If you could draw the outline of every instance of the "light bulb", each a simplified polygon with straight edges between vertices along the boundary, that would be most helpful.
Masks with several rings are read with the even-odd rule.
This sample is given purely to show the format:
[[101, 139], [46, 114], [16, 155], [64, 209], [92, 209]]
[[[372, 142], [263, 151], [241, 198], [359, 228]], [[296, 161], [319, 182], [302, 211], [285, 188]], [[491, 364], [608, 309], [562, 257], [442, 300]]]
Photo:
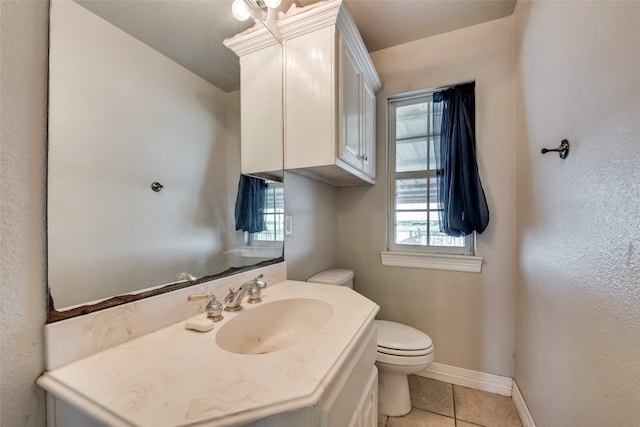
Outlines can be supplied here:
[[250, 16], [250, 11], [245, 4], [243, 0], [234, 0], [232, 4], [232, 11], [233, 15], [237, 20], [242, 21], [247, 20]]
[[281, 4], [281, 0], [263, 0], [266, 5], [270, 8], [276, 8]]

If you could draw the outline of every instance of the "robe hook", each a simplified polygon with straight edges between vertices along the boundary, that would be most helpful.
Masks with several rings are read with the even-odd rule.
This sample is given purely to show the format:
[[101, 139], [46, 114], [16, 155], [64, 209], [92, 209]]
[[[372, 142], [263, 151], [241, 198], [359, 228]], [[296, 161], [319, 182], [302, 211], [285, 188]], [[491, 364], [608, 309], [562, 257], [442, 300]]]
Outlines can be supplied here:
[[567, 139], [563, 139], [559, 147], [554, 149], [550, 149], [544, 148], [541, 149], [541, 153], [544, 154], [548, 152], [558, 152], [561, 159], [567, 159], [565, 158], [569, 155], [570, 145]]

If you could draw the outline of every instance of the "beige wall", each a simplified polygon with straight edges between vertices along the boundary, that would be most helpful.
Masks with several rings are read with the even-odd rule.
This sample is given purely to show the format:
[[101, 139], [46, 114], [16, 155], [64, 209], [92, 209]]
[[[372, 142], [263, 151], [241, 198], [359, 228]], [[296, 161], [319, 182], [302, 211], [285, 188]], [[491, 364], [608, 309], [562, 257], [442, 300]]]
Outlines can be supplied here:
[[[383, 306], [379, 317], [401, 321], [424, 330], [434, 338], [438, 362], [503, 375], [511, 375], [514, 340], [516, 351], [516, 379], [538, 426], [572, 426], [635, 425], [640, 397], [640, 374], [637, 361], [640, 354], [640, 170], [637, 166], [640, 155], [640, 57], [635, 54], [640, 30], [640, 4], [633, 2], [519, 2], [516, 11], [517, 32], [522, 39], [514, 91], [511, 17], [377, 52], [373, 56], [384, 84], [378, 100], [378, 183], [372, 187], [336, 189], [294, 174], [286, 174], [287, 212], [294, 215], [294, 234], [286, 240], [289, 277], [301, 280], [322, 269], [337, 266], [355, 269], [357, 289]], [[44, 394], [33, 383], [43, 369], [42, 327], [45, 315], [45, 203], [47, 36], [47, 2], [0, 1], [1, 132], [0, 137], [1, 191], [1, 236], [0, 425], [41, 426], [45, 423]], [[473, 79], [477, 82], [479, 167], [491, 211], [491, 223], [478, 242], [478, 254], [486, 257], [482, 275], [380, 266], [379, 251], [385, 249], [385, 95]], [[539, 148], [555, 146], [565, 136], [574, 144], [569, 159], [562, 161], [552, 154], [541, 157]], [[517, 306], [514, 297], [515, 265], [518, 269]], [[517, 310], [517, 341], [514, 337], [515, 306]], [[517, 188], [514, 159], [517, 144]], [[600, 219], [595, 213], [610, 211], [616, 209]], [[513, 111], [517, 111], [517, 139]], [[238, 97], [231, 100], [235, 112]]]
[[[244, 232], [235, 230], [235, 206], [240, 175], [241, 173], [241, 144], [240, 137], [241, 131], [240, 108], [241, 104], [240, 90], [226, 94], [226, 163], [225, 167], [226, 175], [226, 202], [229, 212], [226, 216], [226, 239], [228, 248], [239, 248], [245, 244], [244, 237]], [[234, 259], [238, 259], [240, 255], [236, 253]]]
[[[338, 190], [338, 266], [355, 270], [355, 288], [382, 306], [378, 318], [402, 322], [428, 333], [435, 342], [436, 362], [509, 377], [513, 374], [515, 250], [515, 148], [514, 140], [512, 27], [510, 17], [457, 31], [401, 45], [373, 53], [372, 58], [384, 86], [377, 96], [377, 181], [374, 187], [347, 188]], [[379, 252], [386, 249], [386, 96], [405, 92], [471, 81], [476, 80], [477, 142], [479, 169], [491, 213], [491, 219], [487, 230], [477, 238], [477, 254], [485, 258], [481, 274], [381, 266]]]
[[316, 273], [323, 270], [336, 267], [336, 189], [328, 185], [291, 172], [285, 172], [284, 182], [285, 188], [285, 213], [292, 216], [293, 228], [293, 234], [285, 237], [285, 258], [287, 262], [287, 278], [293, 280], [304, 280]]
[[[640, 413], [640, 56], [637, 51], [640, 38], [640, 2], [525, 2], [519, 1], [515, 16], [521, 47], [518, 58], [518, 96], [517, 205], [519, 252], [515, 378], [538, 427], [573, 426], [638, 426]], [[540, 155], [540, 148], [557, 146], [562, 138], [570, 139], [572, 151], [564, 162], [554, 154]]]
[[1, 261], [0, 294], [0, 426], [41, 427], [45, 425], [45, 405], [44, 392], [35, 385], [35, 381], [44, 369], [44, 352], [43, 329], [46, 314], [45, 201], [46, 139], [48, 19], [48, 3], [37, 1], [4, 1], [0, 2], [0, 166], [0, 257]]

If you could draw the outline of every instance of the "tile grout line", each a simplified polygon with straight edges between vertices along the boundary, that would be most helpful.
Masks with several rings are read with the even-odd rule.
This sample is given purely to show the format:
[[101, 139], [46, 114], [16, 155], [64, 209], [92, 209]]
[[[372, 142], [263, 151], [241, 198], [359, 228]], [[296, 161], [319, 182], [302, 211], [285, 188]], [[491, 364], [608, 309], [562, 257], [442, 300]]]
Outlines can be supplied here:
[[456, 408], [455, 395], [454, 386], [455, 385], [451, 384], [451, 389], [453, 406], [454, 418], [455, 423], [456, 427], [457, 427], [457, 413]]

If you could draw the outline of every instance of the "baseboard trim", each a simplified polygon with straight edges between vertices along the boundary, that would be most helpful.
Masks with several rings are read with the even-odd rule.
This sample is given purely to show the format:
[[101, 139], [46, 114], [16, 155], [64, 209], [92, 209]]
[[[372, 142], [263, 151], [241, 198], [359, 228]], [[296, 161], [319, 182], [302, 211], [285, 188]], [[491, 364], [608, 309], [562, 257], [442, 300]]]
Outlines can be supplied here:
[[521, 420], [523, 427], [536, 427], [530, 412], [522, 395], [519, 389], [515, 380], [513, 380], [513, 392], [512, 399], [516, 408]]
[[426, 369], [416, 374], [420, 376], [471, 388], [507, 396], [512, 396], [513, 378], [495, 375], [447, 365], [434, 362]]

